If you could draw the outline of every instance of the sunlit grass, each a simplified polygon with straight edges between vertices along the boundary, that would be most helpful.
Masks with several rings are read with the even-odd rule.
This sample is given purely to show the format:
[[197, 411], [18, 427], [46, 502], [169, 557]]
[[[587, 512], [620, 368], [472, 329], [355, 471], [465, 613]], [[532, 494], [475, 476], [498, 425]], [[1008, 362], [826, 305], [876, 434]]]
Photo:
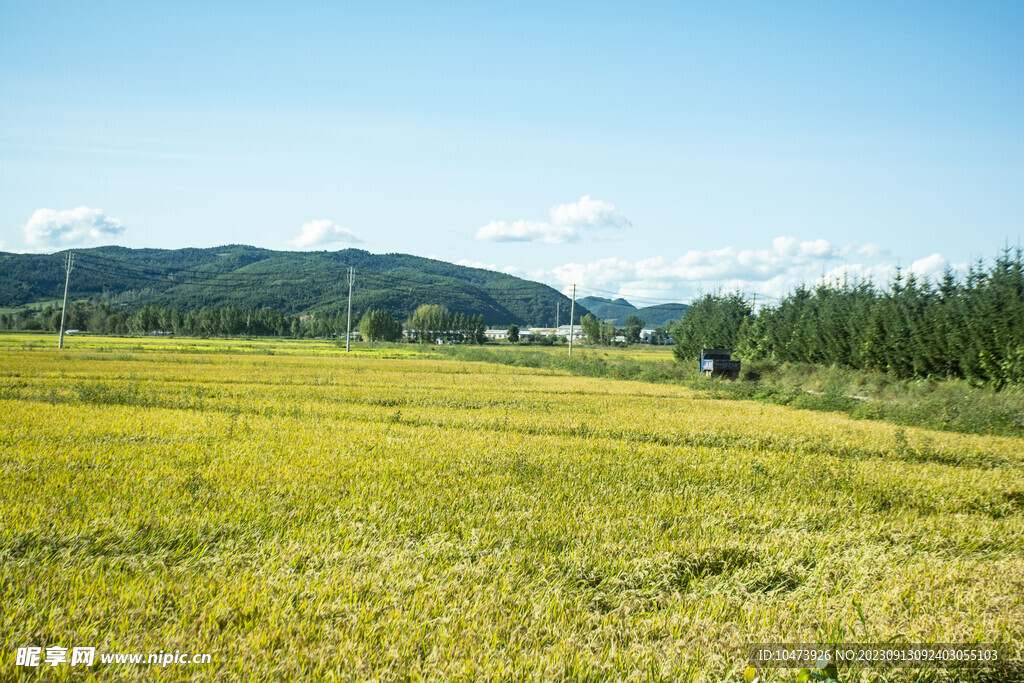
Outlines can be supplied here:
[[[933, 432], [748, 402], [716, 400], [682, 387], [571, 376], [563, 372], [452, 360], [377, 357], [371, 348], [346, 355], [334, 342], [77, 338], [65, 351], [29, 346], [21, 334], [15, 343], [0, 335], [0, 468], [0, 627], [5, 637], [0, 668], [9, 677], [17, 645], [91, 645], [109, 651], [197, 650], [214, 654], [212, 668], [165, 668], [170, 678], [454, 680], [739, 680], [749, 644], [760, 641], [880, 641], [899, 636], [915, 641], [1022, 643], [1024, 630], [1024, 445], [1021, 440]], [[151, 680], [152, 671], [112, 666], [92, 672], [101, 677]], [[914, 680], [911, 670], [881, 680]]]
[[[207, 338], [163, 336], [157, 335], [119, 337], [85, 334], [74, 334], [64, 336], [64, 349], [108, 353], [126, 351], [134, 354], [167, 352], [172, 351], [179, 354], [197, 353], [202, 354], [233, 354], [328, 356], [346, 353], [344, 339], [298, 339], [252, 338]], [[376, 358], [431, 357], [430, 347], [421, 348], [415, 345], [389, 344], [367, 344], [353, 343], [348, 354]], [[36, 349], [44, 350], [57, 348], [58, 338], [55, 333], [0, 333], [0, 348]]]

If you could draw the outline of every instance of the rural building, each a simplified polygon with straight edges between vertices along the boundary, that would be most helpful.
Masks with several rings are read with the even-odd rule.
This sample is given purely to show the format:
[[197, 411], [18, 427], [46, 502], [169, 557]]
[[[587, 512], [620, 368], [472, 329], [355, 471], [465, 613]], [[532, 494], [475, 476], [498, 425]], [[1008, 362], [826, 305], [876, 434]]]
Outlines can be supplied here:
[[[584, 336], [581, 325], [571, 325], [572, 333], [572, 337], [574, 340], [583, 338]], [[557, 335], [568, 339], [570, 335], [570, 325], [562, 325], [557, 328]]]

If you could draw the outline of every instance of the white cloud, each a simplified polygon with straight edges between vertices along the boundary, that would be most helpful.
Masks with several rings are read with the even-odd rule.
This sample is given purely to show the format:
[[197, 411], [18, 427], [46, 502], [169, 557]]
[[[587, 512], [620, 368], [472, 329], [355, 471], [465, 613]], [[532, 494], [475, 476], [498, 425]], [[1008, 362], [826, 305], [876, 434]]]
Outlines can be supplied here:
[[871, 243], [860, 246], [856, 251], [857, 254], [868, 259], [876, 259], [889, 254], [888, 250], [879, 245]]
[[38, 209], [22, 228], [26, 243], [30, 250], [43, 251], [78, 246], [104, 241], [109, 242], [124, 231], [124, 227], [118, 219], [107, 216], [102, 210], [82, 206], [74, 209], [66, 210]]
[[[825, 240], [799, 241], [791, 237], [777, 237], [765, 249], [738, 249], [729, 246], [708, 250], [690, 250], [674, 258], [663, 256], [634, 260], [611, 257], [587, 263], [569, 263], [556, 267], [539, 278], [566, 293], [571, 293], [571, 284], [579, 284], [584, 295], [600, 292], [602, 296], [635, 299], [638, 306], [667, 300], [688, 301], [701, 291], [734, 290], [771, 299], [785, 296], [799, 285], [820, 282], [823, 277], [828, 281], [841, 282], [844, 277], [852, 281], [868, 279], [884, 287], [895, 272], [894, 264], [874, 262], [867, 258], [857, 263], [844, 262], [852, 254], [888, 254], [886, 250], [873, 245], [839, 247]], [[935, 255], [914, 263], [913, 270], [925, 273], [941, 272], [946, 261]]]
[[[798, 242], [791, 237], [778, 237], [773, 240], [771, 248], [758, 250], [738, 250], [730, 246], [707, 251], [691, 250], [672, 260], [659, 256], [631, 263], [618, 260], [610, 272], [622, 272], [626, 269], [633, 269], [638, 279], [645, 280], [669, 278], [693, 282], [713, 282], [729, 280], [753, 280], [762, 281], [796, 269], [805, 269], [809, 266], [820, 271], [821, 263], [842, 258], [842, 252], [824, 240]], [[607, 272], [612, 263], [601, 263], [601, 268]]]
[[604, 230], [624, 228], [631, 225], [629, 220], [609, 202], [592, 199], [588, 196], [583, 196], [575, 203], [556, 205], [550, 209], [548, 221], [535, 221], [519, 220], [512, 222], [494, 220], [476, 231], [476, 239], [494, 241], [533, 241], [551, 244], [559, 244], [578, 240], [584, 232], [598, 232]]
[[915, 261], [911, 265], [909, 270], [919, 278], [926, 278], [933, 282], [941, 280], [943, 273], [950, 263], [940, 254], [934, 253], [926, 257]]
[[550, 210], [550, 224], [557, 226], [573, 226], [583, 228], [616, 228], [629, 227], [631, 224], [620, 211], [616, 210], [613, 204], [600, 200], [594, 200], [587, 196], [582, 196], [578, 202], [567, 204], [557, 205]]
[[499, 241], [536, 241], [552, 244], [558, 244], [573, 241], [577, 238], [577, 230], [570, 226], [559, 226], [544, 222], [533, 222], [520, 220], [512, 223], [504, 221], [493, 221], [482, 227], [476, 232], [476, 238], [480, 240]]
[[346, 243], [350, 245], [363, 242], [349, 230], [338, 226], [328, 220], [322, 219], [308, 222], [303, 225], [299, 235], [287, 242], [298, 249], [308, 249]]
[[884, 287], [895, 274], [896, 270], [895, 264], [890, 263], [866, 264], [860, 263], [852, 263], [835, 267], [825, 272], [824, 279], [829, 282], [841, 284], [844, 280], [852, 282], [868, 280], [878, 286]]

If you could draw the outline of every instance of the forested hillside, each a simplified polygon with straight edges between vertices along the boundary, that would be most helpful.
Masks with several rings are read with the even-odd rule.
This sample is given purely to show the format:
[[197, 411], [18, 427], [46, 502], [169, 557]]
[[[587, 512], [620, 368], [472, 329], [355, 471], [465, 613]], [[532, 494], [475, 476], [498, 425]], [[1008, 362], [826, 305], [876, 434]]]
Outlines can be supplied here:
[[623, 298], [611, 299], [594, 296], [589, 296], [577, 300], [577, 303], [587, 307], [594, 316], [604, 321], [624, 322], [629, 316], [636, 313], [637, 308]]
[[[71, 300], [87, 299], [116, 308], [150, 305], [187, 312], [207, 307], [245, 310], [272, 309], [286, 315], [336, 312], [347, 306], [349, 266], [354, 267], [353, 310], [357, 314], [371, 308], [388, 312], [402, 321], [423, 304], [437, 304], [455, 313], [473, 316], [483, 315], [489, 325], [555, 325], [556, 305], [568, 311], [570, 300], [549, 286], [508, 275], [405, 254], [375, 254], [355, 249], [332, 252], [282, 252], [241, 245], [230, 245], [216, 248], [167, 250], [112, 247], [76, 250], [70, 295]], [[51, 301], [62, 296], [64, 283], [64, 254], [45, 255], [0, 253], [0, 308], [18, 308], [34, 302]], [[588, 311], [577, 307], [580, 317]]]

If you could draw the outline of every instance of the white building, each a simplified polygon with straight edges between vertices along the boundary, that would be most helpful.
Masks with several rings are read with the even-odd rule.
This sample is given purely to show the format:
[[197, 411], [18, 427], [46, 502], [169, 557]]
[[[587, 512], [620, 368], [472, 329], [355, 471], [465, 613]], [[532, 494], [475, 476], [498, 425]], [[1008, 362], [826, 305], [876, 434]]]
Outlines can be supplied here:
[[[495, 340], [505, 340], [508, 336], [508, 328], [487, 328], [484, 333], [486, 339]], [[519, 337], [522, 339], [531, 336], [531, 328], [519, 328]]]
[[[580, 324], [571, 326], [572, 332], [571, 332], [573, 340], [581, 339], [585, 338]], [[569, 338], [570, 334], [570, 325], [562, 325], [557, 328], [557, 335], [564, 338]]]

